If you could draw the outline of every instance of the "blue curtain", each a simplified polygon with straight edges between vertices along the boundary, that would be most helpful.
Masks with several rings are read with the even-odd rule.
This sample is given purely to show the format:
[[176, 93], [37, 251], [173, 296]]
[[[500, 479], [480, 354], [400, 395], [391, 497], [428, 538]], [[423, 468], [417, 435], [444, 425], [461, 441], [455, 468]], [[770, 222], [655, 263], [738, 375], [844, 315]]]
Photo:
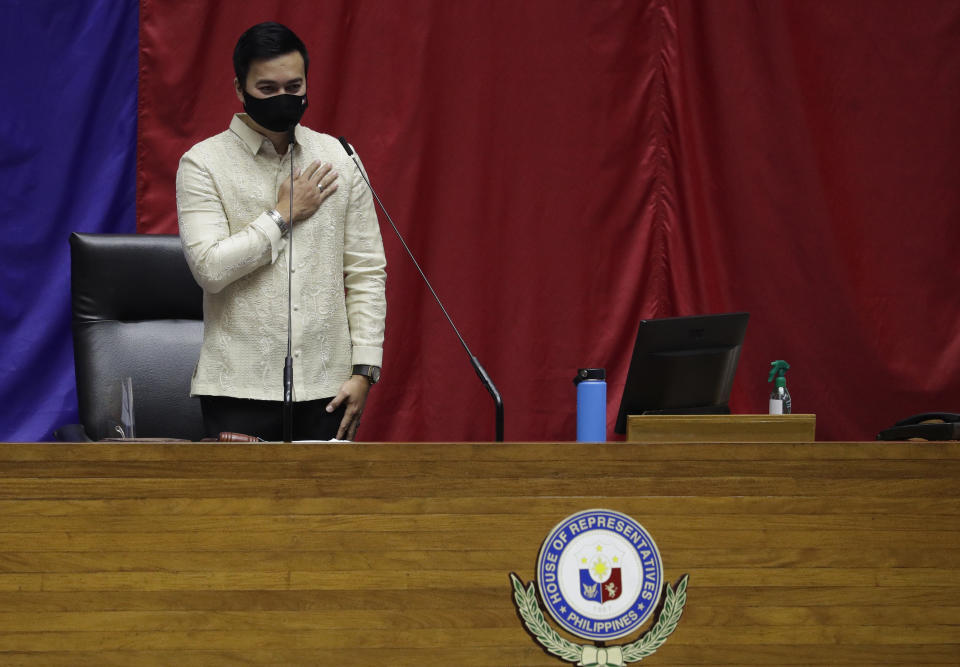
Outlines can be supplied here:
[[0, 441], [31, 441], [51, 439], [54, 428], [78, 420], [70, 326], [70, 265], [68, 239], [71, 231], [123, 233], [135, 232], [135, 183], [138, 52], [138, 0], [0, 0], [0, 52], [5, 63], [0, 72], [0, 173], [3, 240], [0, 257]]

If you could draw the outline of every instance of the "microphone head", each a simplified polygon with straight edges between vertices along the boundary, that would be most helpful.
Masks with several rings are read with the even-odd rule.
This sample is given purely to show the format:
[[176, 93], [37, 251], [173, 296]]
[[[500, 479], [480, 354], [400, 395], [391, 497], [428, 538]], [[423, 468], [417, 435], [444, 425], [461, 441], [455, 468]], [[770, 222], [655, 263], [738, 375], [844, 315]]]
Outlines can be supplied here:
[[297, 142], [295, 132], [296, 123], [295, 123], [289, 127], [287, 131], [289, 143], [292, 144], [296, 144]]
[[344, 136], [339, 137], [339, 141], [343, 147], [348, 156], [353, 156], [354, 152], [352, 148], [345, 138]]

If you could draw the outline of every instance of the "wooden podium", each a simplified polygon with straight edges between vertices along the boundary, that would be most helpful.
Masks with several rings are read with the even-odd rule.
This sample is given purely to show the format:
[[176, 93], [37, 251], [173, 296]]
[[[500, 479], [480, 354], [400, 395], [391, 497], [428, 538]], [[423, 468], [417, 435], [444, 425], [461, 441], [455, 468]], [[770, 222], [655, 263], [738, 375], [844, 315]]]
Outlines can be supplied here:
[[509, 573], [531, 581], [542, 540], [563, 517], [588, 508], [608, 508], [628, 514], [649, 530], [659, 547], [669, 583], [689, 574], [686, 608], [675, 633], [645, 663], [652, 665], [956, 665], [960, 657], [960, 443], [738, 443], [725, 444], [577, 443], [490, 443], [261, 445], [171, 444], [5, 444], [0, 447], [0, 664], [31, 665], [419, 665], [569, 665], [543, 652], [525, 631], [514, 607]]

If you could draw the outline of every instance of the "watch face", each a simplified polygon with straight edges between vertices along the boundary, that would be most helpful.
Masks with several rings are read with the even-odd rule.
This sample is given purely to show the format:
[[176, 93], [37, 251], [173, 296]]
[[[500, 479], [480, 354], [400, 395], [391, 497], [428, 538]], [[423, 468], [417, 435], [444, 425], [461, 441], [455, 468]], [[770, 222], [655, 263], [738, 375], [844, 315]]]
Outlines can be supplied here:
[[381, 371], [379, 367], [375, 366], [371, 366], [369, 376], [368, 376], [372, 383], [377, 383], [380, 379]]

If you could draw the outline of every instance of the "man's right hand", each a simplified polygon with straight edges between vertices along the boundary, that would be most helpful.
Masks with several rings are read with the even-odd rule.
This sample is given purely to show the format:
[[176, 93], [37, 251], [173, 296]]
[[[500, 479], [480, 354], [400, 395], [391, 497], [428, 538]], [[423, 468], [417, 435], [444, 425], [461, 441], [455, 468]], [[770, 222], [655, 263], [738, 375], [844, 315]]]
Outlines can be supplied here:
[[332, 165], [314, 161], [304, 169], [300, 170], [296, 175], [293, 192], [293, 210], [291, 216], [290, 205], [290, 178], [288, 177], [280, 186], [276, 208], [282, 217], [290, 223], [298, 222], [308, 218], [316, 212], [324, 200], [337, 189], [337, 172], [332, 171]]

